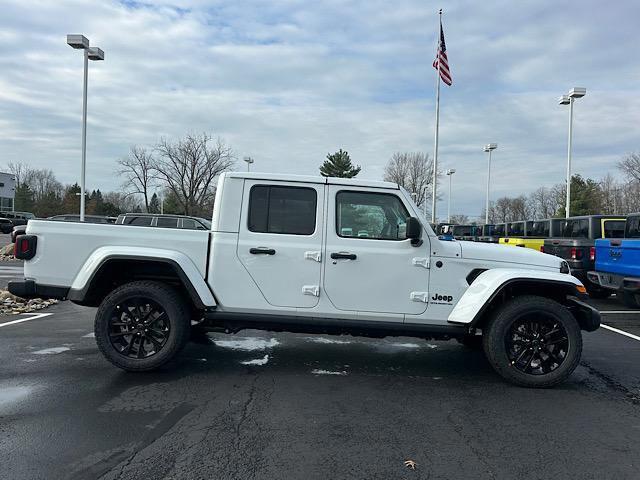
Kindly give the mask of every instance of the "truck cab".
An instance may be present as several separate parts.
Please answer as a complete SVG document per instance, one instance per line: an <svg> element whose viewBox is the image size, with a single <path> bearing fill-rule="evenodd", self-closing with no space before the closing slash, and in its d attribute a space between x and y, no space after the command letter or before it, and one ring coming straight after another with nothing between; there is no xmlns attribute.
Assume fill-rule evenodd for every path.
<svg viewBox="0 0 640 480"><path fill-rule="evenodd" d="M608 238L620 238L624 237L626 217L621 216L591 215L571 217L563 221L558 237L547 238L544 242L544 252L565 259L569 264L572 274L584 283L590 295L595 298L604 298L610 295L611 291L603 288L599 285L590 281L587 277L588 272L594 270L596 255L595 243L597 239Z"/></svg>
<svg viewBox="0 0 640 480"><path fill-rule="evenodd" d="M524 227L524 233L521 237L513 236L505 237L500 239L499 243L504 245L528 248L538 251L544 252L544 241L545 239L558 234L561 220L559 219L543 219L545 220L526 221Z"/></svg>
<svg viewBox="0 0 640 480"><path fill-rule="evenodd" d="M625 227L624 238L612 238L596 239L595 244L596 256L595 267L593 271L588 272L589 281L611 291L618 292L625 304L633 308L640 308L640 213L628 215Z"/></svg>
<svg viewBox="0 0 640 480"><path fill-rule="evenodd" d="M210 231L143 228L125 225L69 224L36 220L30 222L25 235L17 237L16 255L25 261L25 279L8 285L11 292L25 298L36 296L66 298L78 304L96 307L95 335L98 347L112 364L129 371L153 370L171 360L185 345L191 328L232 334L247 329L377 337L406 336L428 339L456 339L467 345L481 346L495 370L507 380L524 386L549 387L566 379L578 363L582 346L581 330L592 331L599 327L599 312L580 300L586 289L570 273L565 260L526 249L513 249L437 236L408 192L396 184L354 179L237 172L220 175ZM70 238L74 241L73 255L68 255Z"/></svg>

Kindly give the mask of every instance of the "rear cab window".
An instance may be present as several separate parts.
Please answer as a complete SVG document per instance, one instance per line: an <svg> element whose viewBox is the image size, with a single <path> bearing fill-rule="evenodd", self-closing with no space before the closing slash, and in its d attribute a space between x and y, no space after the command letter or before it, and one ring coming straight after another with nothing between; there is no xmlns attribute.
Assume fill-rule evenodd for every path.
<svg viewBox="0 0 640 480"><path fill-rule="evenodd" d="M562 231L562 237L569 238L589 238L589 219L576 219L574 220L566 220L563 226Z"/></svg>
<svg viewBox="0 0 640 480"><path fill-rule="evenodd" d="M624 238L625 234L625 227L626 221L622 220L603 220L603 238Z"/></svg>
<svg viewBox="0 0 640 480"><path fill-rule="evenodd" d="M626 223L625 238L636 238L634 239L640 238L640 216L629 217Z"/></svg>
<svg viewBox="0 0 640 480"><path fill-rule="evenodd" d="M338 236L382 240L406 240L406 225L409 214L399 197L393 194L346 191L341 191L336 194L336 232Z"/></svg>
<svg viewBox="0 0 640 480"><path fill-rule="evenodd" d="M248 228L250 232L263 233L298 235L313 235L316 227L317 193L315 189L304 187L265 185L255 185L251 188L249 200Z"/></svg>
<svg viewBox="0 0 640 480"><path fill-rule="evenodd" d="M166 228L177 228L178 220L178 218L166 217L157 217L156 224L157 227Z"/></svg>
<svg viewBox="0 0 640 480"><path fill-rule="evenodd" d="M530 225L527 232L527 236L532 237L549 237L550 232L549 231L550 225L550 221L533 221Z"/></svg>
<svg viewBox="0 0 640 480"><path fill-rule="evenodd" d="M135 216L131 217L125 217L123 224L125 225L142 226L151 226L153 218L152 216Z"/></svg>

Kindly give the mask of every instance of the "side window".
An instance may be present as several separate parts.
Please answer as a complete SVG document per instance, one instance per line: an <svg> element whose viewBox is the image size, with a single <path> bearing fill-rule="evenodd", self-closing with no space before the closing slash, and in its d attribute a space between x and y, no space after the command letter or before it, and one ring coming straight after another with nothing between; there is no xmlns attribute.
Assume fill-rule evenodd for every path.
<svg viewBox="0 0 640 480"><path fill-rule="evenodd" d="M135 216L133 217L126 217L124 221L125 226L126 225L143 226L151 226L151 225L153 218L152 216Z"/></svg>
<svg viewBox="0 0 640 480"><path fill-rule="evenodd" d="M617 220L609 220L604 222L604 238L624 238L625 228L625 221Z"/></svg>
<svg viewBox="0 0 640 480"><path fill-rule="evenodd" d="M177 228L178 219L177 218L165 217L157 217L156 225L157 227L166 228Z"/></svg>
<svg viewBox="0 0 640 480"><path fill-rule="evenodd" d="M197 226L196 222L192 219L190 219L184 218L182 221L182 229L195 229L198 227Z"/></svg>
<svg viewBox="0 0 640 480"><path fill-rule="evenodd" d="M317 194L315 189L300 187L286 187L262 185L256 185L251 188L249 202L248 229L253 232L281 234L306 235L312 235L315 230L316 220Z"/></svg>
<svg viewBox="0 0 640 480"><path fill-rule="evenodd" d="M395 195L364 192L355 192L343 191L336 194L336 230L338 235L342 237L354 237L383 240L406 240L406 224L409 214L399 198Z"/></svg>

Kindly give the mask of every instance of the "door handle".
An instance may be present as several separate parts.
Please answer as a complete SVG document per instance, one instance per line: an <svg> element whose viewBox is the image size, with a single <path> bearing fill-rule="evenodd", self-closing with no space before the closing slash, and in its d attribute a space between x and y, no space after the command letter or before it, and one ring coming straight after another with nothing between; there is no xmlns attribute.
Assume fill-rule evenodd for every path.
<svg viewBox="0 0 640 480"><path fill-rule="evenodd" d="M275 255L276 252L275 249L268 248L262 247L258 247L260 248L251 248L249 251L250 254L263 255Z"/></svg>
<svg viewBox="0 0 640 480"><path fill-rule="evenodd" d="M350 253L346 252L335 252L330 255L332 259L343 259L356 260L358 255Z"/></svg>

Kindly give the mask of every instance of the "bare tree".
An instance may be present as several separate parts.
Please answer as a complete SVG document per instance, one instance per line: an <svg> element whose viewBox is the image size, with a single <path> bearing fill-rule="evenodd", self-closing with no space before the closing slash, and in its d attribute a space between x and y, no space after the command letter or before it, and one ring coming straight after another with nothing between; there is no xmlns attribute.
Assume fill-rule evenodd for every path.
<svg viewBox="0 0 640 480"><path fill-rule="evenodd" d="M117 160L120 166L119 175L124 176L125 180L123 187L126 193L130 194L141 194L144 199L145 211L149 212L149 202L150 198L149 191L155 177L154 167L155 163L152 154L146 148L139 146L131 146L128 157Z"/></svg>
<svg viewBox="0 0 640 480"><path fill-rule="evenodd" d="M433 162L426 153L418 152L395 152L385 167L384 176L385 181L393 182L403 187L412 194L417 205L421 206L431 197L433 178L432 174L433 170Z"/></svg>
<svg viewBox="0 0 640 480"><path fill-rule="evenodd" d="M450 222L454 224L457 224L462 225L469 224L469 218L467 215L461 214L454 214L456 215L451 215Z"/></svg>
<svg viewBox="0 0 640 480"><path fill-rule="evenodd" d="M120 211L124 213L133 212L140 206L137 199L134 196L119 192L109 192L103 195L103 199L105 203L109 203L113 205Z"/></svg>
<svg viewBox="0 0 640 480"><path fill-rule="evenodd" d="M232 150L219 137L214 143L211 136L204 134L200 135L188 135L185 139L173 142L163 138L156 147L157 155L154 159L153 166L156 178L162 181L176 197L186 215L200 214L205 205L210 205L215 194L215 179L222 173L230 169L234 163L234 156Z"/></svg>
<svg viewBox="0 0 640 480"><path fill-rule="evenodd" d="M627 177L635 180L640 182L640 153L630 153L624 158L618 162L618 168L624 172L627 176Z"/></svg>
<svg viewBox="0 0 640 480"><path fill-rule="evenodd" d="M18 187L29 183L32 177L34 170L29 166L19 162L9 162L7 166L10 172L14 175L17 188Z"/></svg>

